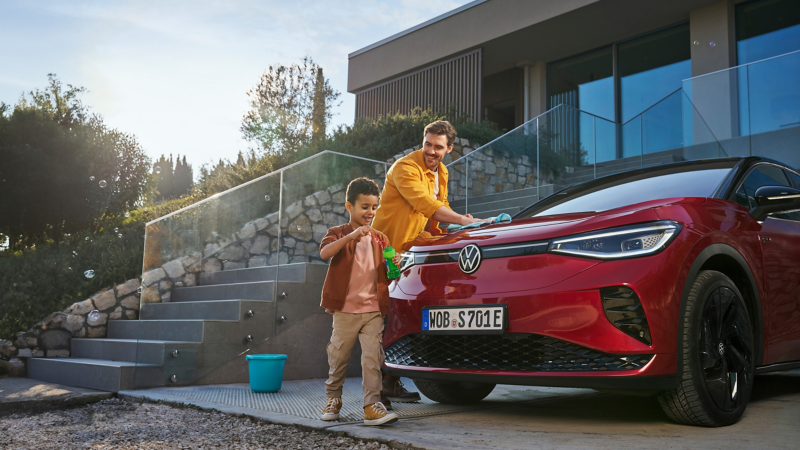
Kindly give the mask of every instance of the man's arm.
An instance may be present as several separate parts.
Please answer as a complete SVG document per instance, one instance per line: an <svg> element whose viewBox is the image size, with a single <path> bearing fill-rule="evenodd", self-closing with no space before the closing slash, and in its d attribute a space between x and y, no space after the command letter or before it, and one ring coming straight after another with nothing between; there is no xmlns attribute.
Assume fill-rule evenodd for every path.
<svg viewBox="0 0 800 450"><path fill-rule="evenodd" d="M432 220L440 222L463 225L467 225L474 222L479 222L486 221L460 215L456 213L449 208L447 202L434 199L429 193L424 181L420 182L419 175L410 163L408 164L398 163L393 170L393 179L398 190L403 197L413 208Z"/></svg>
<svg viewBox="0 0 800 450"><path fill-rule="evenodd" d="M433 220L450 224L467 225L477 222L487 222L487 219L476 219L469 215L461 215L444 206L440 206L435 212L431 218Z"/></svg>

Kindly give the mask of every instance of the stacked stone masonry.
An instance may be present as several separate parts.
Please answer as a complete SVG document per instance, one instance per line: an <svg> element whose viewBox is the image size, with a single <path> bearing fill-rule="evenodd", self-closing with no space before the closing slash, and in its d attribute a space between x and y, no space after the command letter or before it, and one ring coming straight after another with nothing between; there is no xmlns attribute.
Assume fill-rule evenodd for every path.
<svg viewBox="0 0 800 450"><path fill-rule="evenodd" d="M18 333L16 340L12 342L4 340L0 341L0 358L7 360L16 357L24 358L35 357L62 358L70 356L70 343L72 338L106 338L108 320L137 320L140 303L139 297L140 279L132 279L110 289L98 293L88 299L73 304L64 310L52 313L27 331ZM90 317L91 311L97 311L97 317Z"/></svg>

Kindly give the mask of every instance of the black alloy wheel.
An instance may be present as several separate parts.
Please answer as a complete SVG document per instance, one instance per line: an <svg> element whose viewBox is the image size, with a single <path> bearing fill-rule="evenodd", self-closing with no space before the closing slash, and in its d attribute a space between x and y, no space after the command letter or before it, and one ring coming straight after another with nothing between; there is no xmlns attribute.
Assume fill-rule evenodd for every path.
<svg viewBox="0 0 800 450"><path fill-rule="evenodd" d="M706 387L714 403L722 410L728 412L734 411L741 405L743 397L740 393L749 391L752 386L753 376L753 359L752 336L747 312L738 300L737 294L727 287L721 286L714 290L705 305L702 316L703 325L701 330L700 347L702 358L702 369Z"/></svg>
<svg viewBox="0 0 800 450"><path fill-rule="evenodd" d="M744 412L752 392L754 368L754 338L749 313L741 294L733 282L725 275L716 271L706 270L700 272L694 281L685 302L685 311L683 320L683 334L679 336L678 349L684 355L679 387L659 395L659 401L666 414L676 422L693 425L714 427L730 425L738 421Z"/></svg>

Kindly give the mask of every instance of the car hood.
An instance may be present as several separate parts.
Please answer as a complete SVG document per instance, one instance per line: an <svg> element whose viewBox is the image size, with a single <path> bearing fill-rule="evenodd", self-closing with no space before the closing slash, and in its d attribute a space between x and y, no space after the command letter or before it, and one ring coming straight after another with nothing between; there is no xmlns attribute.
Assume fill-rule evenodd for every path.
<svg viewBox="0 0 800 450"><path fill-rule="evenodd" d="M602 262L592 259L546 253L527 256L517 256L484 260L478 270L471 274L464 274L455 262L415 265L405 271L393 286L408 295L418 296L459 297L501 293L544 288L569 278ZM406 248L414 252L434 252L444 250L459 250L472 242L481 247L524 242L539 241L611 227L661 220L657 212L658 207L683 202L701 202L706 199L685 199L681 198L642 203L599 213L595 212L579 213L537 217L460 231L455 233L434 235L426 232L422 234Z"/></svg>
<svg viewBox="0 0 800 450"><path fill-rule="evenodd" d="M427 231L420 234L417 239L410 242L405 248L411 251L432 251L450 249L459 249L470 243L474 243L480 246L506 244L548 239L611 227L643 222L661 220L654 209L664 206L681 203L690 203L704 202L705 198L673 198L641 203L601 212L586 212L536 217L513 221L509 223L490 225L475 229L468 229L449 234L445 233L433 234Z"/></svg>

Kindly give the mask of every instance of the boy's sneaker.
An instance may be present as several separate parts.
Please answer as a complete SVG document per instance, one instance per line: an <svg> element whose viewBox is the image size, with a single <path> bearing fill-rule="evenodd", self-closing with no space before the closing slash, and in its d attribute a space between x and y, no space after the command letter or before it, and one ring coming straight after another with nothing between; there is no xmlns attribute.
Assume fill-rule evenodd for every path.
<svg viewBox="0 0 800 450"><path fill-rule="evenodd" d="M385 407L381 402L377 402L365 407L364 412L365 417L364 422L365 425L381 425L395 422L400 419L397 414L388 412Z"/></svg>
<svg viewBox="0 0 800 450"><path fill-rule="evenodd" d="M321 416L321 420L328 421L337 420L339 417L339 412L341 408L342 404L341 398L328 398L326 405Z"/></svg>

